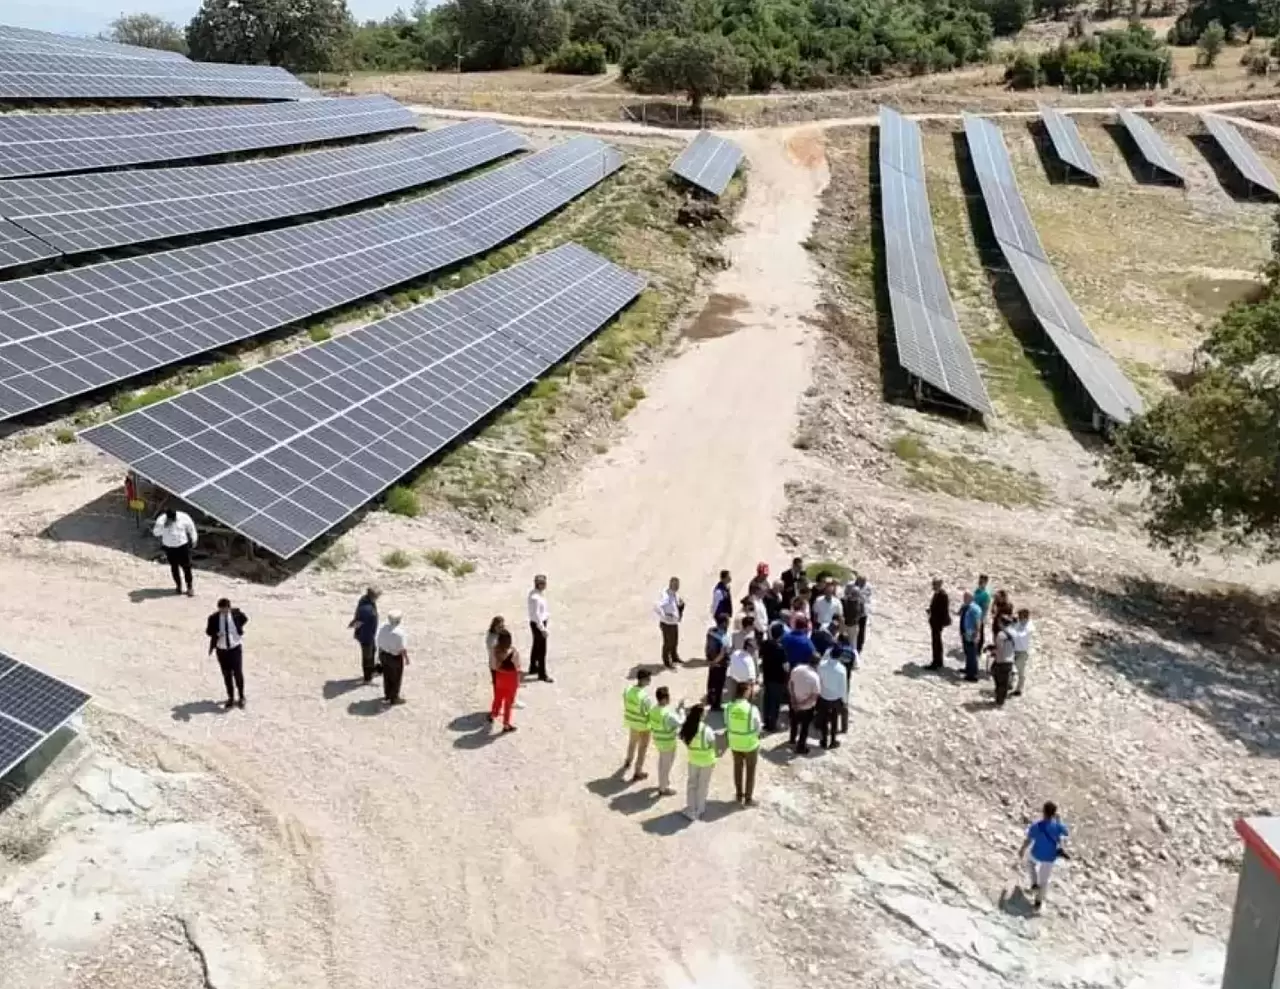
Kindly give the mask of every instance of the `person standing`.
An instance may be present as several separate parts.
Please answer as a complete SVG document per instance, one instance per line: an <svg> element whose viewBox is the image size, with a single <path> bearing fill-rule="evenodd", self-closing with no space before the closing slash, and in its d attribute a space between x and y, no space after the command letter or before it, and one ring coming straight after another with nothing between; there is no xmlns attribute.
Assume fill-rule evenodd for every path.
<svg viewBox="0 0 1280 989"><path fill-rule="evenodd" d="M229 599L223 598L217 601L217 610L206 620L206 634L209 640L209 653L216 654L228 697L223 706L228 710L234 707L245 708L245 696L242 643L247 617L239 609L233 608Z"/></svg>
<svg viewBox="0 0 1280 989"><path fill-rule="evenodd" d="M729 747L733 755L735 789L737 802L744 806L755 806L754 789L760 742L761 721L758 709L751 703L745 684L739 684L736 689L735 698L727 708L725 721Z"/></svg>
<svg viewBox="0 0 1280 989"><path fill-rule="evenodd" d="M636 676L636 683L626 688L623 693L624 709L624 721L630 735L623 769L624 773L634 765L635 769L631 781L636 782L646 779L649 775L642 770L650 739L650 715L653 708L653 702L648 693L651 675L647 669L640 669Z"/></svg>
<svg viewBox="0 0 1280 989"><path fill-rule="evenodd" d="M832 650L827 652L818 664L819 692L817 704L817 717L821 748L838 748L840 744L837 738L842 708L848 691L848 677L845 668Z"/></svg>
<svg viewBox="0 0 1280 989"><path fill-rule="evenodd" d="M841 632L831 654L843 665L846 675L846 692L841 705L839 715L839 731L842 735L848 732L851 697L853 682L853 672L858 667L859 656L851 641L850 636L847 632Z"/></svg>
<svg viewBox="0 0 1280 989"><path fill-rule="evenodd" d="M805 754L809 751L808 738L821 688L819 676L816 669L817 658L812 656L792 669L789 680L790 732L790 743L798 754Z"/></svg>
<svg viewBox="0 0 1280 989"><path fill-rule="evenodd" d="M869 617L872 611L873 599L873 591L865 576L859 573L854 579L854 587L861 602L861 610L856 624L848 623L854 639L854 643L858 656L862 656L865 644Z"/></svg>
<svg viewBox="0 0 1280 989"><path fill-rule="evenodd" d="M358 600L353 617L347 628L355 630L353 636L359 645L363 680L365 684L371 683L374 676L381 671L377 663L376 646L375 642L379 621L377 603L380 593L376 587L368 587L364 595Z"/></svg>
<svg viewBox="0 0 1280 989"><path fill-rule="evenodd" d="M1004 628L997 633L993 645L993 654L991 671L995 689L995 706L1003 707L1008 696L1014 668L1014 647L1008 629Z"/></svg>
<svg viewBox="0 0 1280 989"><path fill-rule="evenodd" d="M512 708L516 706L522 671L520 656L514 645L513 637L504 624L495 632L495 642L491 652L491 667L493 671L493 699L487 720L491 725L500 715L503 720L502 732L512 732L517 730L512 721Z"/></svg>
<svg viewBox="0 0 1280 989"><path fill-rule="evenodd" d="M770 620L769 611L765 601L765 596L768 592L767 580L755 584L752 589L748 601L752 610L753 628L758 645L761 644L768 631Z"/></svg>
<svg viewBox="0 0 1280 989"><path fill-rule="evenodd" d="M1016 621L1006 629L1013 644L1016 675L1016 682L1011 696L1022 696L1025 685L1029 658L1031 649L1033 628L1029 609L1023 608L1018 610Z"/></svg>
<svg viewBox="0 0 1280 989"><path fill-rule="evenodd" d="M485 640L487 665L491 675L491 679L495 692L498 687L497 676L501 661L496 651L500 634L508 630L503 616L499 615L492 618L486 633ZM518 709L523 709L525 705L516 692L513 701L513 708Z"/></svg>
<svg viewBox="0 0 1280 989"><path fill-rule="evenodd" d="M806 581L803 558L798 556L793 558L790 568L781 575L784 595L783 599L789 606L799 592L799 585Z"/></svg>
<svg viewBox="0 0 1280 989"><path fill-rule="evenodd" d="M977 683L979 676L979 645L982 632L982 612L980 607L973 599L971 592L965 592L960 613L960 628L965 664L964 680Z"/></svg>
<svg viewBox="0 0 1280 989"><path fill-rule="evenodd" d="M977 586L972 595L972 599L979 608L981 613L981 623L979 627L977 642L978 651L981 652L985 644L985 627L991 607L992 599L991 593L988 587L989 577L985 574L979 574Z"/></svg>
<svg viewBox="0 0 1280 989"><path fill-rule="evenodd" d="M828 631L837 614L842 614L842 604L836 596L835 580L828 578L822 585L821 594L813 601L812 610L815 627Z"/></svg>
<svg viewBox="0 0 1280 989"><path fill-rule="evenodd" d="M1019 851L1019 858L1026 860L1030 882L1030 888L1034 895L1034 906L1037 911L1041 909L1046 899L1054 864L1060 858L1067 857L1061 845L1070 832L1058 816L1058 808L1054 802L1048 801L1043 805L1042 818L1028 828L1025 839ZM1028 849L1031 855L1027 859Z"/></svg>
<svg viewBox="0 0 1280 989"><path fill-rule="evenodd" d="M739 694L739 687L743 688L746 696L750 698L754 693L759 668L757 639L752 635L744 639L740 648L733 652L729 661L726 685L729 696L735 699Z"/></svg>
<svg viewBox="0 0 1280 989"><path fill-rule="evenodd" d="M763 601L766 611L766 617L770 625L782 619L785 606L784 590L781 581L776 581L764 592Z"/></svg>
<svg viewBox="0 0 1280 989"><path fill-rule="evenodd" d="M707 679L706 686L707 704L712 711L720 711L728 667L731 637L728 628L730 615L723 612L716 616L715 623L707 632L704 652L707 665Z"/></svg>
<svg viewBox="0 0 1280 989"><path fill-rule="evenodd" d="M695 704L687 713L680 731L680 737L688 749L688 761L687 806L683 814L691 821L699 821L705 812L711 779L718 755L715 733L705 722L703 705Z"/></svg>
<svg viewBox="0 0 1280 989"><path fill-rule="evenodd" d="M670 785L671 773L676 753L676 742L681 726L683 714L683 704L672 710L669 689L665 686L659 686L656 691L656 702L650 711L649 720L650 733L655 749L658 754L658 791L660 796L672 796L676 791Z"/></svg>
<svg viewBox="0 0 1280 989"><path fill-rule="evenodd" d="M540 574L535 576L533 589L529 593L527 600L528 616L532 638L529 667L529 672L543 682L555 682L547 673L546 659L549 615L549 610L545 594L547 586L547 576Z"/></svg>
<svg viewBox="0 0 1280 989"><path fill-rule="evenodd" d="M718 581L713 589L711 608L711 614L713 621L719 618L723 614L731 621L733 613L733 605L731 585L731 574L729 570L725 569L720 571Z"/></svg>
<svg viewBox="0 0 1280 989"><path fill-rule="evenodd" d="M383 670L384 701L389 705L400 705L405 703L401 690L405 668L410 664L407 648L407 633L402 624L402 614L398 611L390 611L387 616L387 621L379 628L376 639L376 645L378 652L378 660Z"/></svg>
<svg viewBox="0 0 1280 989"><path fill-rule="evenodd" d="M939 578L934 578L932 582L933 593L927 611L930 630L932 659L929 668L936 670L943 668L944 653L942 638L942 631L951 624L949 598L943 587L943 581Z"/></svg>
<svg viewBox="0 0 1280 989"><path fill-rule="evenodd" d="M657 607L662 644L661 659L664 666L670 668L683 662L679 656L679 628L686 605L679 595L680 582L678 577L672 576L659 601Z"/></svg>
<svg viewBox="0 0 1280 989"><path fill-rule="evenodd" d="M175 593L183 594L183 578L185 578L187 597L194 597L191 554L198 541L198 532L189 514L170 508L158 517L153 528L153 535L161 540L175 586Z"/></svg>
<svg viewBox="0 0 1280 989"><path fill-rule="evenodd" d="M781 643L785 630L784 624L778 621L770 625L768 637L761 648L761 675L763 683L763 729L765 733L776 732L783 701L786 697L790 668Z"/></svg>

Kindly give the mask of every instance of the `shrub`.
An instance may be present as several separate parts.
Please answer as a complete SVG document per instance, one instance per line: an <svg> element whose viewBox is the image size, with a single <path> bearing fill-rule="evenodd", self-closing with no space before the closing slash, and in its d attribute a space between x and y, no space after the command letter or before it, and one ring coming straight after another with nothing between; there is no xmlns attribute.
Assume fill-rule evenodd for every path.
<svg viewBox="0 0 1280 989"><path fill-rule="evenodd" d="M389 490L384 498L384 507L388 512L410 518L415 518L421 514L421 503L416 493L412 489L397 485Z"/></svg>
<svg viewBox="0 0 1280 989"><path fill-rule="evenodd" d="M579 75L594 75L603 74L607 67L607 55L604 47L598 43L569 41L565 43L550 56L545 63L545 68L548 72Z"/></svg>
<svg viewBox="0 0 1280 989"><path fill-rule="evenodd" d="M1218 21L1211 21L1201 33L1196 43L1198 51L1197 62L1205 67L1212 67L1225 45L1226 39L1226 32Z"/></svg>
<svg viewBox="0 0 1280 989"><path fill-rule="evenodd" d="M400 570L409 568L412 563L412 558L403 550L396 549L383 555L382 562L387 567Z"/></svg>
<svg viewBox="0 0 1280 989"><path fill-rule="evenodd" d="M833 561L823 561L812 562L805 567L805 574L811 583L816 582L818 578L824 575L832 577L842 584L848 581L853 577L853 571L846 565Z"/></svg>
<svg viewBox="0 0 1280 989"><path fill-rule="evenodd" d="M1004 80L1009 87L1015 89L1033 89L1041 85L1043 79L1039 60L1035 54L1023 50L1019 50L1013 60L1006 69Z"/></svg>
<svg viewBox="0 0 1280 989"><path fill-rule="evenodd" d="M71 444L75 442L76 438L75 432L67 427L56 430L55 437L56 442L60 444Z"/></svg>
<svg viewBox="0 0 1280 989"><path fill-rule="evenodd" d="M448 551L443 549L433 549L424 554L427 563L436 568L441 570L448 571L452 570L457 561L453 555Z"/></svg>
<svg viewBox="0 0 1280 989"><path fill-rule="evenodd" d="M314 343L318 343L326 341L332 338L332 331L328 326L322 325L315 325L307 329L309 339Z"/></svg>

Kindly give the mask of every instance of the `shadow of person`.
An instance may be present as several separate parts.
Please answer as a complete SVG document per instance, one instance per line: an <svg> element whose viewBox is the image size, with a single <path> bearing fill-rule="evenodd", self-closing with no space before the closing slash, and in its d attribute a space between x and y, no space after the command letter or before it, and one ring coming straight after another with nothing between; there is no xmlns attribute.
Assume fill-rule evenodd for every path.
<svg viewBox="0 0 1280 989"><path fill-rule="evenodd" d="M645 820L641 824L641 829L648 833L663 836L672 836L688 828L693 822L688 819L682 811L674 811L663 815Z"/></svg>
<svg viewBox="0 0 1280 989"><path fill-rule="evenodd" d="M788 741L784 739L781 743L771 748L766 748L762 745L759 750L762 758L775 765L786 765L798 758L797 754Z"/></svg>
<svg viewBox="0 0 1280 989"><path fill-rule="evenodd" d="M322 693L325 700L333 700L365 684L363 677L354 677L340 680L331 679L326 681L323 686Z"/></svg>
<svg viewBox="0 0 1280 989"><path fill-rule="evenodd" d="M468 733L459 735L453 742L453 747L465 750L474 750L482 748L509 733L504 732L485 723L479 729Z"/></svg>
<svg viewBox="0 0 1280 989"><path fill-rule="evenodd" d="M173 707L171 713L172 720L183 722L189 722L195 715L227 713L223 703L212 700L202 700L180 704Z"/></svg>
<svg viewBox="0 0 1280 989"><path fill-rule="evenodd" d="M713 822L723 818L743 809L736 801L718 800L708 800L706 807L701 819L705 823Z"/></svg>
<svg viewBox="0 0 1280 989"><path fill-rule="evenodd" d="M657 803L660 798L656 786L650 786L645 789L619 793L610 800L608 805L610 809L625 815L632 815L651 808Z"/></svg>
<svg viewBox="0 0 1280 989"><path fill-rule="evenodd" d="M457 732L473 732L488 727L489 710L485 709L456 717L448 723L448 729Z"/></svg>
<svg viewBox="0 0 1280 989"><path fill-rule="evenodd" d="M963 710L973 713L991 711L1002 710L995 705L994 700L989 697L985 699L972 700L964 702L961 706Z"/></svg>
<svg viewBox="0 0 1280 989"><path fill-rule="evenodd" d="M1009 891L1002 890L998 902L999 909L1006 914L1014 917L1027 918L1036 916L1034 905L1027 897L1021 887L1016 884Z"/></svg>
<svg viewBox="0 0 1280 989"><path fill-rule="evenodd" d="M128 597L131 602L136 604L155 599L176 597L180 594L172 588L156 588L139 588L128 592Z"/></svg>
<svg viewBox="0 0 1280 989"><path fill-rule="evenodd" d="M389 709L383 699L379 697L351 702L347 708L347 714L354 716L368 717L378 715Z"/></svg>
<svg viewBox="0 0 1280 989"><path fill-rule="evenodd" d="M590 792L601 797L613 797L621 793L631 785L627 776L627 770L621 768L609 776L589 781L585 785Z"/></svg>
<svg viewBox="0 0 1280 989"><path fill-rule="evenodd" d="M953 682L963 682L963 671L953 667L946 666L938 668L934 668L928 665L911 661L904 663L894 674L914 679L922 679L935 678Z"/></svg>
<svg viewBox="0 0 1280 989"><path fill-rule="evenodd" d="M626 678L633 681L642 670L648 672L651 676L655 676L670 669L660 662L658 663L645 663L637 664L630 669Z"/></svg>

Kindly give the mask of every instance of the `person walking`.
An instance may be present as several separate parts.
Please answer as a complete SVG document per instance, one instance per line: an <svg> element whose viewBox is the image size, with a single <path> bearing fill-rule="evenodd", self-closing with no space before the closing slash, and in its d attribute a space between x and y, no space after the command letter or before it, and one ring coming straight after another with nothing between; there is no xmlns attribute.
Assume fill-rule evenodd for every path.
<svg viewBox="0 0 1280 989"><path fill-rule="evenodd" d="M487 720L491 725L500 715L503 720L503 733L517 730L512 721L512 710L515 705L521 679L521 660L510 631L503 624L494 634L494 645L491 651L491 668L493 672L493 699Z"/></svg>
<svg viewBox="0 0 1280 989"><path fill-rule="evenodd" d="M979 574L977 585L972 595L972 599L979 608L981 613L981 623L979 627L977 642L978 651L981 652L985 644L985 627L991 607L992 599L991 593L988 587L989 577L985 574Z"/></svg>
<svg viewBox="0 0 1280 989"><path fill-rule="evenodd" d="M727 708L725 721L729 747L732 752L736 801L742 806L755 806L754 789L759 754L761 723L759 711L750 700L746 685L738 684L734 699Z"/></svg>
<svg viewBox="0 0 1280 989"><path fill-rule="evenodd" d="M979 678L979 665L978 660L982 630L982 611L970 592L965 592L960 613L960 629L965 662L964 680L975 683Z"/></svg>
<svg viewBox="0 0 1280 989"><path fill-rule="evenodd" d="M655 694L656 702L650 710L649 719L650 734L655 748L658 754L658 791L660 796L672 796L676 791L671 786L671 773L676 753L676 741L679 734L684 713L683 704L673 709L670 702L670 692L666 686L659 686Z"/></svg>
<svg viewBox="0 0 1280 989"><path fill-rule="evenodd" d="M629 737L625 760L622 768L624 773L634 765L634 773L630 781L636 782L649 778L643 770L644 762L650 739L650 715L653 708L653 702L648 693L651 675L647 669L640 669L636 675L636 683L624 689L623 695L624 707L624 722L629 732Z"/></svg>
<svg viewBox="0 0 1280 989"><path fill-rule="evenodd" d="M992 648L993 654L991 671L995 689L995 707L1003 707L1008 696L1014 668L1014 645L1008 629L1004 628L997 633Z"/></svg>
<svg viewBox="0 0 1280 989"><path fill-rule="evenodd" d="M377 663L376 645L375 641L379 622L377 603L380 593L378 589L371 586L357 602L354 615L347 628L354 630L353 636L359 645L363 682L368 685L381 670Z"/></svg>
<svg viewBox="0 0 1280 989"><path fill-rule="evenodd" d="M1016 673L1016 683L1010 696L1021 696L1024 692L1032 642L1033 628L1029 609L1023 608L1018 610L1016 621L1006 629L1012 641L1014 652L1014 662Z"/></svg>
<svg viewBox="0 0 1280 989"><path fill-rule="evenodd" d="M723 612L716 616L715 623L707 632L704 652L707 665L707 679L706 686L707 704L712 711L720 711L729 662L731 637L728 628L730 615Z"/></svg>
<svg viewBox="0 0 1280 989"><path fill-rule="evenodd" d="M930 630L932 659L929 668L936 670L944 668L944 653L942 637L942 631L951 624L949 598L943 587L943 581L939 578L934 578L932 582L933 593L927 610L927 614Z"/></svg>
<svg viewBox="0 0 1280 989"><path fill-rule="evenodd" d="M547 576L540 574L535 576L533 589L529 593L527 599L528 618L532 637L529 666L529 672L543 682L551 683L555 681L548 675L546 665L549 610L545 594L547 586Z"/></svg>
<svg viewBox="0 0 1280 989"><path fill-rule="evenodd" d="M719 755L714 731L705 722L705 710L702 704L695 704L687 713L679 734L688 751L687 806L683 813L691 821L700 820L705 812L712 774Z"/></svg>
<svg viewBox="0 0 1280 989"><path fill-rule="evenodd" d="M190 516L186 513L171 508L162 513L157 519L153 527L153 535L161 541L175 586L175 593L183 594L183 578L186 582L186 593L188 597L194 597L191 554L198 541L198 533Z"/></svg>
<svg viewBox="0 0 1280 989"><path fill-rule="evenodd" d="M843 663L836 657L834 650L829 650L818 663L819 693L817 704L817 719L821 747L825 749L838 748L840 744L837 738L841 712L848 690L848 676Z"/></svg>
<svg viewBox="0 0 1280 989"><path fill-rule="evenodd" d="M243 669L243 633L248 619L240 609L233 608L229 599L223 598L217 601L217 610L209 616L206 622L206 635L209 640L209 654L216 654L227 694L223 707L229 711L232 707L245 708L245 685Z"/></svg>
<svg viewBox="0 0 1280 989"><path fill-rule="evenodd" d="M789 680L790 738L789 742L794 748L797 754L805 754L809 751L808 738L821 688L819 676L816 669L817 661L816 656L812 656L791 670Z"/></svg>
<svg viewBox="0 0 1280 989"><path fill-rule="evenodd" d="M781 621L775 621L769 628L769 634L761 649L760 663L763 693L763 731L768 734L777 730L782 704L786 697L790 668L781 643L786 628Z"/></svg>
<svg viewBox="0 0 1280 989"><path fill-rule="evenodd" d="M1069 857L1061 845L1070 833L1067 826L1059 819L1056 803L1049 801L1043 805L1042 817L1028 828L1025 839L1019 851L1019 858L1026 862L1035 909L1039 912L1047 898L1048 890L1054 865L1058 859Z"/></svg>
<svg viewBox="0 0 1280 989"><path fill-rule="evenodd" d="M731 585L731 574L729 570L725 569L720 571L718 581L713 589L711 608L711 614L713 621L719 618L723 614L731 621L733 613L733 603Z"/></svg>
<svg viewBox="0 0 1280 989"><path fill-rule="evenodd" d="M680 584L679 578L672 576L660 599L657 608L662 645L661 660L665 667L670 668L683 662L679 656L679 629L686 605L679 594Z"/></svg>
<svg viewBox="0 0 1280 989"><path fill-rule="evenodd" d="M745 689L745 696L750 697L754 694L759 669L757 640L753 634L744 639L741 646L732 653L728 664L726 684L727 692L731 698L737 698L740 687Z"/></svg>
<svg viewBox="0 0 1280 989"><path fill-rule="evenodd" d="M376 639L379 663L383 670L384 701L389 705L400 705L405 703L401 690L405 668L410 664L409 654L407 648L407 633L402 624L402 614L398 611L390 611L387 616L387 621L379 628Z"/></svg>

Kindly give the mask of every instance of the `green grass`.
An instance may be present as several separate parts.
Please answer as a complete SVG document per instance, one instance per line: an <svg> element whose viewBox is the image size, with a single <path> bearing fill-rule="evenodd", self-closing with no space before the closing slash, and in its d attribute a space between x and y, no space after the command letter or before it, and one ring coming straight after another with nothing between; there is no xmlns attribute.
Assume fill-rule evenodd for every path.
<svg viewBox="0 0 1280 989"><path fill-rule="evenodd" d="M819 575L825 573L836 579L839 583L844 583L853 578L853 570L845 565L834 561L822 560L807 564L804 572L811 583L816 582Z"/></svg>
<svg viewBox="0 0 1280 989"><path fill-rule="evenodd" d="M471 561L460 559L445 549L433 549L424 554L426 562L437 569L447 572L456 577L463 577L475 571L476 565Z"/></svg>
<svg viewBox="0 0 1280 989"><path fill-rule="evenodd" d="M180 393L180 387L168 385L161 385L138 392L128 392L113 396L110 402L113 411L119 415L126 414L173 397Z"/></svg>
<svg viewBox="0 0 1280 989"><path fill-rule="evenodd" d="M60 428L55 432L54 436L57 443L67 445L75 443L76 439L76 434L74 430L69 428Z"/></svg>
<svg viewBox="0 0 1280 989"><path fill-rule="evenodd" d="M894 438L890 446L891 452L903 463L907 485L918 490L942 493L966 500L987 502L1010 508L1025 505L1042 505L1048 498L1048 488L1037 475L1025 473L984 460L932 450L922 437L907 432Z"/></svg>
<svg viewBox="0 0 1280 989"><path fill-rule="evenodd" d="M413 518L417 517L421 514L422 508L420 499L416 492L409 488L398 485L389 489L384 497L384 507L388 512L406 517Z"/></svg>
<svg viewBox="0 0 1280 989"><path fill-rule="evenodd" d="M314 343L319 343L331 339L333 335L331 328L326 325L315 325L308 328L307 333L310 340Z"/></svg>
<svg viewBox="0 0 1280 989"><path fill-rule="evenodd" d="M412 558L409 554L402 550L397 549L387 553L382 556L381 561L387 567L398 570L403 570L409 568L412 564Z"/></svg>
<svg viewBox="0 0 1280 989"><path fill-rule="evenodd" d="M201 369L190 376L186 383L189 388L197 388L244 370L242 363L236 359L230 359L221 361L211 366Z"/></svg>

